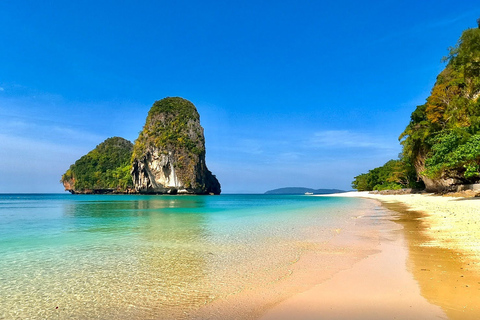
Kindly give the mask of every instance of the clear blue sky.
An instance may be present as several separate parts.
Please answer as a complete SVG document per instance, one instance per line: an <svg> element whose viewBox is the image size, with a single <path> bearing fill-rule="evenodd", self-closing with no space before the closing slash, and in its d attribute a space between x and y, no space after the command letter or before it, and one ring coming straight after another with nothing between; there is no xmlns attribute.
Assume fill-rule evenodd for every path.
<svg viewBox="0 0 480 320"><path fill-rule="evenodd" d="M119 136L134 141L142 128L148 111L154 101L169 96L181 96L193 102L198 108L205 131L208 167L220 179L224 193L261 192L278 187L293 186L349 189L353 177L396 157L401 150L397 139L409 120L410 112L428 96L437 74L444 68L441 59L455 43L464 29L476 27L476 19L480 17L480 3L475 1L229 1L41 1L3 0L0 4L0 192L64 192L59 178L73 162L108 137Z"/></svg>

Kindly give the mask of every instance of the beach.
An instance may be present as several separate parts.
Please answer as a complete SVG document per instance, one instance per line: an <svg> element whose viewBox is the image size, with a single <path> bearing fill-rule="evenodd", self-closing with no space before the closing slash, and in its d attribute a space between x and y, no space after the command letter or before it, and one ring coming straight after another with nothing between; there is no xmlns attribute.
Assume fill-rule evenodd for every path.
<svg viewBox="0 0 480 320"><path fill-rule="evenodd" d="M477 260L475 218L477 201L424 195L384 196L361 193L348 193L326 197L304 196L232 195L213 197L175 196L131 196L5 195L0 198L0 275L0 318L188 319L478 319L480 302L480 280ZM437 211L418 210L427 204L438 207ZM417 204L417 211L409 210L406 201ZM468 239L462 229L475 236Z"/></svg>
<svg viewBox="0 0 480 320"><path fill-rule="evenodd" d="M336 274L381 251L380 241L384 235L400 228L390 218L389 211L373 201L362 199L279 195L224 195L217 197L121 195L54 195L0 195L0 318L117 319L258 319L274 306L331 278Z"/></svg>
<svg viewBox="0 0 480 320"><path fill-rule="evenodd" d="M471 267L480 268L480 198L469 198L445 196L430 194L381 195L379 194L371 194L367 192L350 192L348 193L334 195L345 197L360 197L378 200L385 204L388 208L399 204L403 205L407 211L416 211L422 214L419 219L425 224L424 233L428 236L429 240L424 246L438 247L456 251L463 255L468 256L471 261Z"/></svg>
<svg viewBox="0 0 480 320"><path fill-rule="evenodd" d="M384 236L380 241L379 252L373 254L353 265L351 269L340 272L329 279L302 293L289 298L268 311L261 319L267 320L296 318L304 319L477 319L480 315L480 201L474 198L463 198L445 197L428 194L386 195L371 194L367 192L350 192L330 196L366 198L381 202L390 212L390 219L400 227L399 231L385 230Z"/></svg>

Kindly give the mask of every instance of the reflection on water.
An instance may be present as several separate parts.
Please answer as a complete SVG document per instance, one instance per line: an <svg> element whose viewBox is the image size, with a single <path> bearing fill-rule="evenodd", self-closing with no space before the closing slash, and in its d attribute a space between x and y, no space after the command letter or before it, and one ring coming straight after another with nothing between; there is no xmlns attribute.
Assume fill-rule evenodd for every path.
<svg viewBox="0 0 480 320"><path fill-rule="evenodd" d="M215 300L220 300L243 290L262 286L288 275L290 265L297 261L303 249L297 241L313 230L322 230L342 217L346 212L339 205L355 207L355 199L326 199L306 197L242 196L200 197L190 196L80 196L22 197L13 200L0 195L0 318L123 319L181 319L200 307Z"/></svg>
<svg viewBox="0 0 480 320"><path fill-rule="evenodd" d="M209 237L205 216L189 212L179 211L168 213L159 211L157 206L143 203L138 207L146 218L139 227L141 243L148 244L135 253L140 262L137 267L140 274L150 275L138 292L150 300L145 305L149 307L152 316L177 319L182 317L184 313L193 308L197 308L210 300L212 289L207 277L208 253L204 249ZM175 202L169 202L165 208L178 208ZM151 210L149 215L146 210Z"/></svg>
<svg viewBox="0 0 480 320"><path fill-rule="evenodd" d="M451 320L480 319L480 275L478 271L470 266L469 258L455 251L443 248L425 245L431 242L425 231L428 226L423 222L421 213L408 210L400 204L385 204L388 208L400 213L398 221L404 228L409 251L408 267L420 285L422 295L432 303L441 307Z"/></svg>
<svg viewBox="0 0 480 320"><path fill-rule="evenodd" d="M39 223L29 221L25 227L37 231L32 233L35 241L17 241L25 250L5 249L6 254L0 263L2 290L2 305L0 318L26 318L34 316L41 318L154 318L180 318L186 310L203 304L210 299L208 289L205 285L206 253L196 245L205 242L208 236L203 215L189 212L189 208L201 209L204 205L201 197L176 199L172 198L154 198L131 201L115 201L115 197L101 201L93 200L68 201L46 209L50 218ZM33 208L28 206L25 215Z"/></svg>

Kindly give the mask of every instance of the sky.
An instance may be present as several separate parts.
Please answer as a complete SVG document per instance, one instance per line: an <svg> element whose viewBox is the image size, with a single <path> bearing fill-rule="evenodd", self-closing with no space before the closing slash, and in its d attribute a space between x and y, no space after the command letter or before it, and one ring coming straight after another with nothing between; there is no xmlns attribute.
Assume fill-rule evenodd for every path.
<svg viewBox="0 0 480 320"><path fill-rule="evenodd" d="M0 8L0 193L63 193L60 176L77 160L108 137L121 136L133 142L144 125L148 111L154 102L168 96L180 96L193 102L199 111L205 132L208 168L219 178L224 193L262 193L271 189L291 186L350 190L353 177L397 157L401 150L398 137L408 123L411 112L427 98L438 74L445 66L441 60L456 43L463 30L477 26L476 20L480 17L480 3L476 1L360 1L348 0L326 1L208 1L89 1L44 1L2 0Z"/></svg>

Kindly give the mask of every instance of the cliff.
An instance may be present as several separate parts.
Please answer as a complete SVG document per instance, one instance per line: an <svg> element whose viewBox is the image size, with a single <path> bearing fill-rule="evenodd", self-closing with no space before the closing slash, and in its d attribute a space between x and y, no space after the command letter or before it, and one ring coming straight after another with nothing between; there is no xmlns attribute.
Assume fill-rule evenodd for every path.
<svg viewBox="0 0 480 320"><path fill-rule="evenodd" d="M445 68L438 76L429 96L424 104L417 106L411 115L409 123L399 138L403 147L400 159L387 162L384 166L370 170L368 173L357 176L351 185L358 190L379 190L409 188L417 189L423 185L426 191L433 192L447 192L462 189L463 185L474 184L480 182L480 18L477 28L468 29L463 32L456 46L451 48L448 56L444 58L447 63Z"/></svg>
<svg viewBox="0 0 480 320"><path fill-rule="evenodd" d="M444 59L448 62L445 68L438 76L435 84L425 104L418 106L411 116L410 122L401 136L403 147L403 157L414 165L417 172L425 184L427 191L445 191L456 190L456 185L477 183L480 179L480 20L479 18L479 28L468 29L463 32L456 47L451 48L449 56Z"/></svg>
<svg viewBox="0 0 480 320"><path fill-rule="evenodd" d="M200 119L197 109L190 101L177 97L169 97L155 102L149 112L145 124L134 145L131 173L135 189L141 193L164 194L220 194L221 190L218 180L207 168L205 161L205 141L203 129L200 124Z"/></svg>
<svg viewBox="0 0 480 320"><path fill-rule="evenodd" d="M66 191L73 193L131 193L133 190L133 185L130 174L131 164L131 160L133 149L133 144L129 141L119 137L114 137L105 140L94 149L79 159L62 175L61 182L64 186Z"/></svg>

